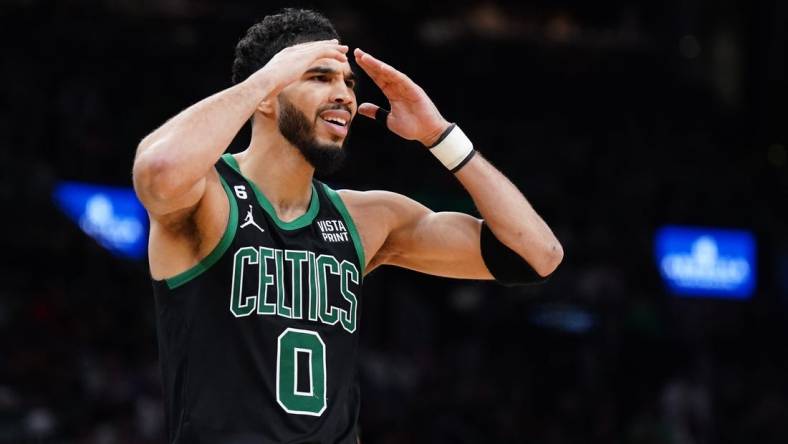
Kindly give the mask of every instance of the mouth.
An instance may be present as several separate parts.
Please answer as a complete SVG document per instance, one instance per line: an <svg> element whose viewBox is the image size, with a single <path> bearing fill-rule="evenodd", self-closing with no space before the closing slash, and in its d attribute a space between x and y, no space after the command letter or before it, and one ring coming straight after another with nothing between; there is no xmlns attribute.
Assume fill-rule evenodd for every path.
<svg viewBox="0 0 788 444"><path fill-rule="evenodd" d="M319 114L319 118L324 126L332 133L340 137L345 137L348 132L348 128L351 121L351 114L347 111L340 109L334 109L330 110L327 110Z"/></svg>

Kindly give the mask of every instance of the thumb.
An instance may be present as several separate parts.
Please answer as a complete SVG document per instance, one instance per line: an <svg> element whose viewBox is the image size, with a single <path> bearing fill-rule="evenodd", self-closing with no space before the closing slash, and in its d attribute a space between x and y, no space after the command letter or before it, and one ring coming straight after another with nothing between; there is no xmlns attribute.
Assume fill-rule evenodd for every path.
<svg viewBox="0 0 788 444"><path fill-rule="evenodd" d="M380 107L376 105L369 103L362 103L358 109L358 113L366 117L371 119L375 119L377 111Z"/></svg>

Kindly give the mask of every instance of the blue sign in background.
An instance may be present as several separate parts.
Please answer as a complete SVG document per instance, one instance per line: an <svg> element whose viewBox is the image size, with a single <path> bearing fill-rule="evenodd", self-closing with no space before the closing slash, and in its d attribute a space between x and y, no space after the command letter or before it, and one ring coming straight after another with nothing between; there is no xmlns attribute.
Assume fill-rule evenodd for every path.
<svg viewBox="0 0 788 444"><path fill-rule="evenodd" d="M131 188L125 187L114 187L75 182L61 182L55 189L53 197L60 209L86 233L111 252L121 257L137 259L145 256L147 244L148 224L147 214Z"/></svg>
<svg viewBox="0 0 788 444"><path fill-rule="evenodd" d="M655 245L656 259L660 274L671 292L678 295L703 296L737 299L747 299L753 294L756 282L756 243L753 235L749 231L710 228L671 226L662 227L656 234Z"/></svg>

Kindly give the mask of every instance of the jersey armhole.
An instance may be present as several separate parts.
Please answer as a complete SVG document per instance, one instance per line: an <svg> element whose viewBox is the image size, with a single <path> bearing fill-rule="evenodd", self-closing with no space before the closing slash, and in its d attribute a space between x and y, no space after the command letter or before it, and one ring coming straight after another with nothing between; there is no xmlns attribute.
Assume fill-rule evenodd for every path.
<svg viewBox="0 0 788 444"><path fill-rule="evenodd" d="M332 202L343 218L348 227L359 261L361 269L361 274L362 278L364 275L366 264L364 251L360 236L355 224L339 194L334 190L330 188L325 184L322 184L327 196Z"/></svg>
<svg viewBox="0 0 788 444"><path fill-rule="evenodd" d="M227 196L229 203L229 212L227 226L219 242L209 254L195 265L189 269L170 278L164 280L168 288L172 290L181 286L196 278L215 264L223 255L233 241L237 229L238 215L238 210L237 203L226 181L219 175L222 186Z"/></svg>

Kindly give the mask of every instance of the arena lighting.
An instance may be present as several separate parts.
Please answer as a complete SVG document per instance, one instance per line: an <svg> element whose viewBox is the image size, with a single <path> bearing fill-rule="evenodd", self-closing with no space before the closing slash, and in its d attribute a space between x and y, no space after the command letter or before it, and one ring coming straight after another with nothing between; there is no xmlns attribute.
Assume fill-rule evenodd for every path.
<svg viewBox="0 0 788 444"><path fill-rule="evenodd" d="M108 250L119 257L137 259L144 257L147 243L148 219L145 211L130 187L117 187L75 182L59 182L53 193L53 197L59 208L87 234Z"/></svg>
<svg viewBox="0 0 788 444"><path fill-rule="evenodd" d="M541 327L560 331L565 333L582 334L589 332L596 324L595 316L584 309L570 304L544 304L533 309L529 314L528 318L531 323Z"/></svg>
<svg viewBox="0 0 788 444"><path fill-rule="evenodd" d="M655 238L655 253L658 269L669 291L676 295L747 300L754 291L756 280L756 243L753 235L749 231L712 228L669 226L665 226L657 231Z"/></svg>

